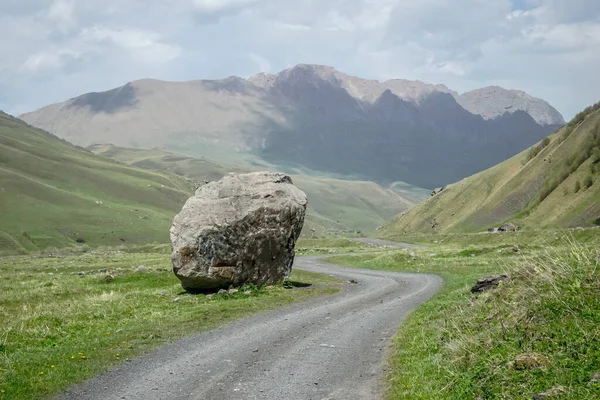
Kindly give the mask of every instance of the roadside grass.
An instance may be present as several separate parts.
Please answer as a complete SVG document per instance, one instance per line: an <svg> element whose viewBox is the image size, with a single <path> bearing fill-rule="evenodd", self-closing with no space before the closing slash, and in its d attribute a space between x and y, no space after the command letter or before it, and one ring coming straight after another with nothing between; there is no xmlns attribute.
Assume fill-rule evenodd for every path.
<svg viewBox="0 0 600 400"><path fill-rule="evenodd" d="M342 253L349 253L365 251L372 251L373 249L377 249L377 246L370 245L354 241L347 238L310 238L300 237L296 244L296 254L299 256L322 255Z"/></svg>
<svg viewBox="0 0 600 400"><path fill-rule="evenodd" d="M577 240L570 233L562 233L560 244L547 245L543 240L506 235L503 243L461 245L439 243L440 239L428 238L438 243L430 248L331 258L327 260L343 265L399 271L434 273L444 277L445 285L439 293L411 314L394 337L390 365L388 399L531 399L535 395L555 388L561 399L600 399L600 378L594 381L594 374L600 371L600 259L596 247ZM479 277L506 272L511 277L496 289L477 295L470 294L470 288ZM511 249L515 244L522 250L517 254Z"/></svg>
<svg viewBox="0 0 600 400"><path fill-rule="evenodd" d="M289 280L291 284L275 285L272 289L247 287L234 294L194 295L184 292L171 271L169 253L126 253L106 250L77 255L46 257L13 257L0 259L0 399L36 399L51 395L160 345L195 332L212 329L227 322L259 311L268 310L294 302L337 292L342 282L330 276L294 270ZM313 285L304 289L285 289L297 287L299 283ZM148 269L139 273L134 270L142 264Z"/></svg>
<svg viewBox="0 0 600 400"><path fill-rule="evenodd" d="M474 246L515 245L536 246L558 246L563 245L567 237L571 237L579 243L590 245L600 245L600 227L579 227L568 229L520 230L516 232L505 232L489 233L485 232L475 233L455 233L429 234L416 232L407 234L402 233L398 233L391 235L383 235L382 239L425 245L446 247L450 246L466 248Z"/></svg>

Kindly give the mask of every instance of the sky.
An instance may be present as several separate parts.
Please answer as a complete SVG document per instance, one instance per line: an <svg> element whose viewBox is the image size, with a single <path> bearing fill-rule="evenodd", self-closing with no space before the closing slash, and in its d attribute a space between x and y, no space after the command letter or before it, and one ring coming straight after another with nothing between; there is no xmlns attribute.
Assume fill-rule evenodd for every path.
<svg viewBox="0 0 600 400"><path fill-rule="evenodd" d="M234 75L246 78L258 72L275 73L300 63L330 65L343 72L365 78L383 80L394 78L416 79L431 83L443 83L458 93L490 85L523 90L534 96L543 98L558 109L567 120L584 108L600 100L600 0L168 0L0 0L0 109L16 115L89 92L109 90L136 79L149 78L177 81L224 78Z"/></svg>

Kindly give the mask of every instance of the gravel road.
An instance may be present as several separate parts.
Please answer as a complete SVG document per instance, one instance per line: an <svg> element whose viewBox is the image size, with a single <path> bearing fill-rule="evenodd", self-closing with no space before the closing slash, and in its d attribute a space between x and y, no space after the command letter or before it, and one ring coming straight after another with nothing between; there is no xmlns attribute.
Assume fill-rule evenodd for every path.
<svg viewBox="0 0 600 400"><path fill-rule="evenodd" d="M237 399L360 400L380 399L382 378L385 372L385 362L392 337L407 314L435 293L442 284L441 278L433 275L401 273L350 268L325 263L316 257L296 257L294 268L315 272L327 273L355 283L347 283L339 294L263 313L234 322L215 330L198 334L165 346L76 387L58 397L62 400L71 399L130 399L157 400L196 399L233 400Z"/></svg>

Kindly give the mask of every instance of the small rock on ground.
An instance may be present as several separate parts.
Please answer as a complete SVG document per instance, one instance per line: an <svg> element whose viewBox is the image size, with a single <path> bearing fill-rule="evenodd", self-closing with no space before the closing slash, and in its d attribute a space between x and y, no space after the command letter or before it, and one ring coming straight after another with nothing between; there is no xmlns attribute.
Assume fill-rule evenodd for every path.
<svg viewBox="0 0 600 400"><path fill-rule="evenodd" d="M589 386L593 385L597 383L600 383L600 371L598 371L593 374L591 379L588 385Z"/></svg>
<svg viewBox="0 0 600 400"><path fill-rule="evenodd" d="M517 370L536 369L544 369L548 365L549 361L547 357L543 355L536 354L530 353L525 353L518 355L515 359L514 366Z"/></svg>
<svg viewBox="0 0 600 400"><path fill-rule="evenodd" d="M471 289L471 293L480 293L493 288L497 286L502 281L509 279L507 275L501 274L503 275L496 275L485 277L478 279L475 285Z"/></svg>
<svg viewBox="0 0 600 400"><path fill-rule="evenodd" d="M567 393L567 391L564 387L559 385L554 387L548 391L544 392L534 395L533 400L544 400L559 396L563 394Z"/></svg>

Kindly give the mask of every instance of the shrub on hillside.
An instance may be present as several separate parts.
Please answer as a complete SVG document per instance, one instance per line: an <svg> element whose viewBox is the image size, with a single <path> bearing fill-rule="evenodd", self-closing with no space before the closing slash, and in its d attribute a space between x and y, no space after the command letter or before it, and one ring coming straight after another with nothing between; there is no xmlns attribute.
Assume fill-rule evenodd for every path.
<svg viewBox="0 0 600 400"><path fill-rule="evenodd" d="M547 197L563 182L569 177L570 173L568 169L564 169L561 173L556 180L551 180L547 179L544 183L544 185L540 193L538 203L542 201ZM566 189L562 192L566 195L569 191L565 188Z"/></svg>
<svg viewBox="0 0 600 400"><path fill-rule="evenodd" d="M588 115L600 109L600 102L588 107L584 110L576 115L565 127L563 130L563 133L560 140L563 141L570 136L570 135L577 126L583 122Z"/></svg>
<svg viewBox="0 0 600 400"><path fill-rule="evenodd" d="M593 159L593 163L596 164L600 163L600 148L596 148L594 151Z"/></svg>
<svg viewBox="0 0 600 400"><path fill-rule="evenodd" d="M574 189L574 193L576 193L581 189L581 185L579 181L576 181Z"/></svg>
<svg viewBox="0 0 600 400"><path fill-rule="evenodd" d="M585 179L584 184L586 188L591 188L589 187L593 186L593 177L590 175L588 175Z"/></svg>
<svg viewBox="0 0 600 400"><path fill-rule="evenodd" d="M528 161L534 158L546 147L550 144L550 140L549 137L546 137L538 144L532 147L529 152L527 160Z"/></svg>

